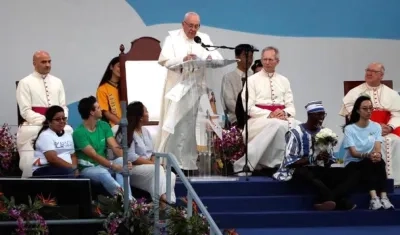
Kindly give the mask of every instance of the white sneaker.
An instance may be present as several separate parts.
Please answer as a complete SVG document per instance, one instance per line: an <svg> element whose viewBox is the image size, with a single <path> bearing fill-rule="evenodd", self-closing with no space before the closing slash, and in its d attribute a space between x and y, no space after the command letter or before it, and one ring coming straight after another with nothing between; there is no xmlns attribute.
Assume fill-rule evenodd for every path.
<svg viewBox="0 0 400 235"><path fill-rule="evenodd" d="M391 203L387 197L383 198L381 198L381 203L384 209L388 210L389 209L394 209L394 207L392 203Z"/></svg>
<svg viewBox="0 0 400 235"><path fill-rule="evenodd" d="M374 198L370 200L370 204L369 209L372 210L378 210L382 208L383 206L381 202L377 196L376 198Z"/></svg>

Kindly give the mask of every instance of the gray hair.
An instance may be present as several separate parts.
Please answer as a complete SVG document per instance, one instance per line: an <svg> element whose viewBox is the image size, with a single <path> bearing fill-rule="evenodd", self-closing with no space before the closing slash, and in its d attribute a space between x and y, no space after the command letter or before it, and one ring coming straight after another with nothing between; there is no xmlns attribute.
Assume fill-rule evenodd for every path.
<svg viewBox="0 0 400 235"><path fill-rule="evenodd" d="M273 46L269 46L267 47L266 47L262 50L261 57L263 56L264 52L268 51L272 51L271 50L275 52L275 58L278 59L280 58L279 49Z"/></svg>
<svg viewBox="0 0 400 235"><path fill-rule="evenodd" d="M199 13L198 15L196 12L187 12L184 17L183 21L184 21L190 16L196 16L200 19Z"/></svg>

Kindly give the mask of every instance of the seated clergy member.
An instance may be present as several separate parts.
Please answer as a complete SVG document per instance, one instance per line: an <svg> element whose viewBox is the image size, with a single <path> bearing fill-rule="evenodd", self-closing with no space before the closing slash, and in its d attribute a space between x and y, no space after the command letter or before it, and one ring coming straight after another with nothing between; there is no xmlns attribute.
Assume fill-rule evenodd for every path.
<svg viewBox="0 0 400 235"><path fill-rule="evenodd" d="M349 121L344 129L344 147L346 151L344 158L345 168L350 172L360 171L362 178L369 190L369 193L371 197L369 209L373 210L377 210L382 208L386 209L390 209L394 208L387 196L386 189L386 184L387 176L385 170L385 163L382 159L381 143L383 142L382 129L379 124L370 120L373 111L373 105L371 99L366 96L360 96L355 102L350 115ZM380 193L381 199L378 197L377 193Z"/></svg>
<svg viewBox="0 0 400 235"><path fill-rule="evenodd" d="M275 71L275 69L279 62L279 50L274 47L268 47L262 50L262 58L263 70L253 75L248 78L248 96L249 94L248 108L250 117L248 121L248 153L249 167L254 169L255 167L272 168L278 166L283 161L285 145L285 133L297 123L294 119L295 113L295 109L293 101L293 96L289 80ZM234 162L234 170L238 171L242 170L245 163L245 156ZM244 110L246 106L246 86L244 86L242 93L242 98ZM244 137L247 133L243 132Z"/></svg>
<svg viewBox="0 0 400 235"><path fill-rule="evenodd" d="M246 67L248 71L248 76L252 75L252 72L250 71L250 67L253 61L253 55L252 46L248 44L241 44L235 47L235 58L238 59L237 66L234 71L232 71L223 76L221 88L221 92L223 108L228 117L230 123L233 124L237 121L235 111L237 99L239 94L242 89L244 83L245 73ZM246 50L249 51L247 58L247 65L246 62Z"/></svg>
<svg viewBox="0 0 400 235"><path fill-rule="evenodd" d="M123 169L122 150L114 138L110 125L105 122L100 120L102 117L102 113L99 105L97 102L95 97L92 96L79 100L78 110L83 120L82 124L73 131L73 138L78 159L79 168L82 176L90 179L95 182L101 183L110 195L115 195L123 189L123 177L121 173ZM107 147L110 147L114 154L117 158L114 160L107 160ZM133 198L130 187L129 190L130 200L134 199ZM132 165L129 163L128 168L132 169ZM115 174L115 178L114 180L113 174Z"/></svg>
<svg viewBox="0 0 400 235"><path fill-rule="evenodd" d="M52 106L45 112L45 120L42 127L39 132L37 137L34 141L33 145L35 150L35 159L33 169L33 176L36 177L40 176L43 177L54 177L58 178L67 177L73 177L78 174L77 167L77 158L75 154L73 139L71 133L63 131L67 121L63 108L59 106Z"/></svg>
<svg viewBox="0 0 400 235"><path fill-rule="evenodd" d="M105 72L97 90L97 99L101 109L103 113L103 120L108 122L111 126L114 134L118 129L118 125L120 121L121 117L121 108L119 96L120 67L119 61L119 57L114 57L108 64Z"/></svg>
<svg viewBox="0 0 400 235"><path fill-rule="evenodd" d="M251 66L251 70L252 70L254 74L260 72L263 68L263 64L262 66L261 60L257 59L259 60L255 60L253 65Z"/></svg>
<svg viewBox="0 0 400 235"><path fill-rule="evenodd" d="M382 157L386 163L386 171L389 178L393 178L395 185L400 185L400 122L400 97L398 93L381 83L385 72L385 67L379 63L372 63L367 68L365 72L365 82L349 91L343 99L343 104L340 113L340 115L348 117L352 111L356 99L362 94L371 97L374 109L372 112L371 120L381 124L383 140L382 152L383 156Z"/></svg>
<svg viewBox="0 0 400 235"><path fill-rule="evenodd" d="M66 105L65 93L62 81L60 79L49 74L51 69L51 59L49 54L44 51L36 51L33 56L33 63L35 71L31 74L19 81L16 93L16 97L21 116L25 121L19 128L17 134L17 147L20 158L19 166L23 173L22 177L30 177L32 174L32 167L34 160L33 140L37 135L42 126L42 123L46 120L45 113L48 108L53 105L60 105L64 110L65 117L68 117L68 109ZM64 130L69 133L72 133L72 128L66 124Z"/></svg>
<svg viewBox="0 0 400 235"><path fill-rule="evenodd" d="M317 154L314 147L315 137L321 129L326 113L321 101L307 103L306 109L308 116L307 122L299 125L288 132L286 138L286 146L285 157L278 171L274 174L274 178L281 181L297 181L312 186L316 192L318 197L316 204L314 205L317 210L324 210L343 209L347 210L354 209L355 205L347 201L346 197L350 191L358 182L358 176L356 172L342 182L337 182L333 184L333 179L339 179L338 174L334 171L340 168L329 168L335 160L333 156L333 149L326 151L322 151Z"/></svg>
<svg viewBox="0 0 400 235"><path fill-rule="evenodd" d="M155 195L154 189L155 179L155 158L153 154L153 144L151 136L148 130L142 125L148 122L149 116L147 109L141 102L134 102L129 104L127 108L128 130L128 160L133 163L133 167L130 173L132 174L130 181L132 186L142 189L150 193L154 201L160 201L162 207L164 208L166 204L162 202L167 202L166 193L166 175L163 167L160 165L159 191L160 195ZM172 203L176 203L176 199L174 191L175 181L175 174L171 172L171 199ZM122 143L122 130L120 127L116 135L119 142Z"/></svg>

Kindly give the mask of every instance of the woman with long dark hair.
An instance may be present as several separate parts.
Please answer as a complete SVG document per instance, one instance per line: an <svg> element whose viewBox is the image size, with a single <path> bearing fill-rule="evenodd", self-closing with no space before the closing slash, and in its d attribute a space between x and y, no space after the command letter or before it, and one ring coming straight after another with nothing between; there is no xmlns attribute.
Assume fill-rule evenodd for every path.
<svg viewBox="0 0 400 235"><path fill-rule="evenodd" d="M166 175L163 167L160 168L159 191L160 195L155 195L154 189L155 177L155 160L153 152L153 142L150 133L143 125L148 122L149 116L147 109L141 102L133 102L128 105L127 110L128 127L127 128L128 148L129 146L128 155L128 161L132 161L133 167L130 173L131 177L130 181L132 186L142 189L150 193L154 201L160 201L161 208L165 208L166 196ZM174 173L171 173L171 200L174 204L176 200L174 189L176 177ZM121 143L122 137L122 131L120 126L116 135L119 142Z"/></svg>
<svg viewBox="0 0 400 235"><path fill-rule="evenodd" d="M78 174L77 169L77 159L75 153L73 139L71 134L64 131L64 126L65 128L67 118L65 116L64 109L59 106L52 106L46 111L45 116L46 120L44 121L43 125L34 141L33 145L35 152L35 160L32 168L34 177L51 177L55 178L73 177Z"/></svg>
<svg viewBox="0 0 400 235"><path fill-rule="evenodd" d="M345 135L343 144L346 151L344 158L344 163L347 170L351 172L356 171L360 171L363 180L368 188L371 197L369 209L373 210L377 210L382 208L387 209L393 209L394 207L387 197L386 188L386 183L387 177L385 167L385 163L382 158L381 145L383 139L381 126L377 123L370 120L373 109L372 103L370 97L365 96L361 96L354 102L354 107L351 113L349 121L344 128L344 135ZM379 199L378 193L381 195Z"/></svg>
<svg viewBox="0 0 400 235"><path fill-rule="evenodd" d="M119 57L114 57L108 64L104 74L100 83L97 90L97 100L99 104L102 111L104 121L106 121L110 124L112 128L114 133L118 128L118 124L120 120L121 116L121 111L119 94L120 74L120 70Z"/></svg>

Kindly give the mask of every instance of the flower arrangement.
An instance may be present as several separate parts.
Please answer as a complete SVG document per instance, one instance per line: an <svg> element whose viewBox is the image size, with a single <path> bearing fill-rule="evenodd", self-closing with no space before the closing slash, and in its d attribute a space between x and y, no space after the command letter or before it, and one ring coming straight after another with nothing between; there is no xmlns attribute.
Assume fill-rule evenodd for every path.
<svg viewBox="0 0 400 235"><path fill-rule="evenodd" d="M125 234L140 235L138 234L148 235L153 234L153 229L154 221L151 216L151 206L146 203L145 199L141 199L133 201L130 203L128 215L124 213L124 204L123 193L121 192L112 198L101 196L100 195L98 199L98 203L96 207L96 211L98 215L107 217L103 225L105 231L101 231L97 234L102 235L114 235L118 234L121 235Z"/></svg>
<svg viewBox="0 0 400 235"><path fill-rule="evenodd" d="M12 134L10 128L8 124L3 124L3 125L0 130L0 175L3 176L7 175L7 173L13 172L17 167L18 169L18 158L16 144L16 134Z"/></svg>
<svg viewBox="0 0 400 235"><path fill-rule="evenodd" d="M335 146L337 145L338 141L338 137L331 129L327 128L324 128L318 132L315 137L315 144L317 148L321 151L326 151L330 150Z"/></svg>
<svg viewBox="0 0 400 235"><path fill-rule="evenodd" d="M40 235L44 235L49 233L49 231L45 221L41 215L39 215L39 210L45 206L49 206L51 207L56 205L55 199L49 198L51 197L46 198L41 195L37 196L33 202L28 195L28 205L23 204L17 205L14 198L12 197L9 199L0 192L0 218L3 220L8 220L12 219L17 220L17 227L15 231L17 235L27 235L31 234ZM34 224L30 222L37 221L38 223Z"/></svg>
<svg viewBox="0 0 400 235"><path fill-rule="evenodd" d="M112 198L100 196L98 204L95 210L98 215L108 215L103 225L105 230L98 233L100 235L121 235L128 234L133 235L137 234L144 235L151 235L154 231L154 210L158 209L157 207L147 204L144 199L141 199L131 202L128 214L125 214L123 208L123 194L121 193ZM178 234L197 235L208 235L210 232L210 228L207 220L198 210L197 204L193 202L193 215L188 219L186 207L181 206L179 207L169 206L165 212L167 212L165 219L167 219L165 228L160 228L160 233L165 235L169 234L174 235ZM224 231L224 234L229 235L237 235L234 229ZM188 199L184 198L180 200L186 204ZM160 220L161 224L164 220Z"/></svg>
<svg viewBox="0 0 400 235"><path fill-rule="evenodd" d="M245 147L243 137L241 131L236 126L230 127L232 128L222 130L222 140L217 137L214 138L214 149L216 153L221 153L223 154L225 159L228 159L233 162L237 160L243 156Z"/></svg>
<svg viewBox="0 0 400 235"><path fill-rule="evenodd" d="M338 141L338 137L331 129L327 128L324 128L318 132L315 137L315 147L314 156L318 156L321 152L326 152L329 154L330 158L334 163L337 160L333 158L333 147L337 145ZM324 166L324 160L317 160L317 165L322 166Z"/></svg>

